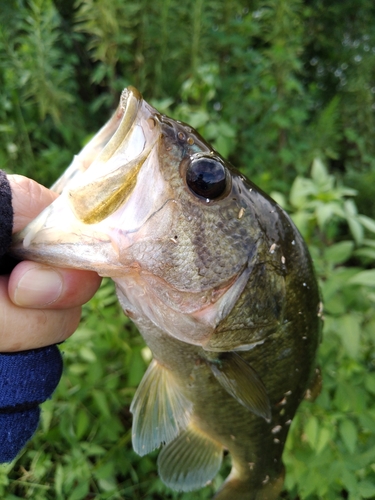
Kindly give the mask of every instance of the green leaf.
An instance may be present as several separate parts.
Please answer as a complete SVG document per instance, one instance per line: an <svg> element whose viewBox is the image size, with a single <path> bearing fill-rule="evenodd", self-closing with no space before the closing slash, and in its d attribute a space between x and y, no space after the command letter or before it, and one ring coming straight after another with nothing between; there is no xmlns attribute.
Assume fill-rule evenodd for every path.
<svg viewBox="0 0 375 500"><path fill-rule="evenodd" d="M364 453L360 454L357 455L356 460L356 464L357 464L359 468L361 468L365 467L374 462L375 458L375 448L371 445Z"/></svg>
<svg viewBox="0 0 375 500"><path fill-rule="evenodd" d="M364 239L363 242L363 244L373 248L375 248L375 240L373 239Z"/></svg>
<svg viewBox="0 0 375 500"><path fill-rule="evenodd" d="M375 285L375 269L371 269L373 270L368 270L362 271L358 273L349 279L349 283L352 284L374 287Z"/></svg>
<svg viewBox="0 0 375 500"><path fill-rule="evenodd" d="M339 431L342 439L348 451L353 454L356 448L357 441L358 437L358 433L357 428L351 420L347 419L341 422L339 427Z"/></svg>
<svg viewBox="0 0 375 500"><path fill-rule="evenodd" d="M300 232L305 238L308 234L309 226L310 226L311 216L308 212L300 211L293 214L292 215L292 219L295 224Z"/></svg>
<svg viewBox="0 0 375 500"><path fill-rule="evenodd" d="M325 257L328 262L335 264L340 264L346 261L351 255L354 248L354 241L343 241L332 245L325 250Z"/></svg>
<svg viewBox="0 0 375 500"><path fill-rule="evenodd" d="M375 249L371 248L364 247L357 250L354 253L355 256L364 257L375 260Z"/></svg>
<svg viewBox="0 0 375 500"><path fill-rule="evenodd" d="M96 356L93 350L87 346L82 346L79 351L79 354L82 359L90 363L94 363L96 360Z"/></svg>
<svg viewBox="0 0 375 500"><path fill-rule="evenodd" d="M360 318L355 315L351 314L346 314L338 318L336 323L337 327L337 332L341 339L344 347L348 355L349 356L355 359L358 357L360 344L360 334L361 330L360 325Z"/></svg>
<svg viewBox="0 0 375 500"><path fill-rule="evenodd" d="M333 270L328 279L322 283L322 287L324 299L326 301L346 286L349 282L350 278L357 274L358 268L339 267Z"/></svg>
<svg viewBox="0 0 375 500"><path fill-rule="evenodd" d="M273 191L270 196L283 208L285 209L287 207L287 203L285 195L282 193L277 191Z"/></svg>
<svg viewBox="0 0 375 500"><path fill-rule="evenodd" d="M103 391L94 390L92 393L93 398L95 401L97 407L103 416L108 418L112 415L111 414L107 400L105 393Z"/></svg>
<svg viewBox="0 0 375 500"><path fill-rule="evenodd" d="M210 118L207 112L206 112L202 110L198 110L200 111L193 112L189 118L189 121L194 128L198 128L203 126L207 123L208 123Z"/></svg>
<svg viewBox="0 0 375 500"><path fill-rule="evenodd" d="M370 231L374 233L375 233L375 220L371 218L364 215L359 215L358 218L364 227Z"/></svg>
<svg viewBox="0 0 375 500"><path fill-rule="evenodd" d="M354 499L358 498L357 497L357 491L358 481L356 475L351 471L345 468L342 472L342 478L341 476L342 484L345 488L347 490L352 494L354 495ZM351 496L348 498L352 498Z"/></svg>
<svg viewBox="0 0 375 500"><path fill-rule="evenodd" d="M357 209L356 205L353 200L349 199L351 200L345 200L344 205L345 211L349 217L352 216L352 217L356 217L358 212Z"/></svg>
<svg viewBox="0 0 375 500"><path fill-rule="evenodd" d="M321 427L319 434L316 447L316 453L318 454L322 452L325 448L329 442L332 437L332 435L331 431L327 428L323 427L322 429Z"/></svg>
<svg viewBox="0 0 375 500"><path fill-rule="evenodd" d="M366 375L365 380L365 386L368 391L373 394L375 394L375 375L374 373L370 373Z"/></svg>
<svg viewBox="0 0 375 500"><path fill-rule="evenodd" d="M54 482L54 488L57 496L61 496L62 495L62 491L64 476L64 470L62 465L61 464L57 464L55 473Z"/></svg>
<svg viewBox="0 0 375 500"><path fill-rule="evenodd" d="M355 240L358 245L362 244L364 234L363 227L356 217L351 216L347 216L347 221L351 232Z"/></svg>
<svg viewBox="0 0 375 500"><path fill-rule="evenodd" d="M75 419L76 429L76 434L78 439L81 439L85 434L89 426L90 422L90 420L87 414L87 411L83 409L80 409Z"/></svg>
<svg viewBox="0 0 375 500"><path fill-rule="evenodd" d="M74 489L68 498L68 500L84 500L89 492L89 482L87 481L81 481Z"/></svg>
<svg viewBox="0 0 375 500"><path fill-rule="evenodd" d="M315 192L316 190L311 180L300 177L296 177L291 189L289 198L291 205L297 208L303 208L307 201L307 197Z"/></svg>
<svg viewBox="0 0 375 500"><path fill-rule="evenodd" d="M316 215L319 227L322 231L327 222L331 219L334 214L334 210L331 208L335 205L328 203L329 204L323 203L319 203L319 204L316 209Z"/></svg>
<svg viewBox="0 0 375 500"><path fill-rule="evenodd" d="M42 408L41 417L41 422L43 430L43 432L47 433L47 432L50 428L53 415L53 402L52 400L48 400L43 404Z"/></svg>
<svg viewBox="0 0 375 500"><path fill-rule="evenodd" d="M311 172L311 176L314 181L319 184L324 184L329 176L326 168L324 164L320 158L315 158L313 162Z"/></svg>
<svg viewBox="0 0 375 500"><path fill-rule="evenodd" d="M143 346L138 347L133 349L129 364L129 371L128 376L127 385L131 387L137 386L140 382L146 370L146 365L142 356L142 352Z"/></svg>
<svg viewBox="0 0 375 500"><path fill-rule="evenodd" d="M360 494L363 498L374 498L375 496L375 485L369 481L365 480L364 480L358 483L358 490Z"/></svg>
<svg viewBox="0 0 375 500"><path fill-rule="evenodd" d="M311 416L307 422L304 427L304 432L306 436L307 440L310 445L312 449L316 449L318 433L319 427L317 418L313 416Z"/></svg>

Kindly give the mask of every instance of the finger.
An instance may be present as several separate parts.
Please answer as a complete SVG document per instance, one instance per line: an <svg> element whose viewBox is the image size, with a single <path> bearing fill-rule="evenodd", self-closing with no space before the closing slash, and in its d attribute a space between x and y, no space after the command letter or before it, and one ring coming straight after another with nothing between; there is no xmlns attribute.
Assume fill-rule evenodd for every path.
<svg viewBox="0 0 375 500"><path fill-rule="evenodd" d="M13 228L13 232L16 232L22 229L32 220L45 208L49 205L56 199L58 195L40 184L26 177L19 175L8 175L7 177L9 181L12 193L12 204L14 213Z"/></svg>
<svg viewBox="0 0 375 500"><path fill-rule="evenodd" d="M96 273L89 271L80 271L76 270L55 268L28 261L23 261L14 268L10 276L8 288L9 296L15 305L31 308L64 309L79 306L87 302L95 293L100 285L101 279Z"/></svg>
<svg viewBox="0 0 375 500"><path fill-rule="evenodd" d="M32 349L42 347L60 342L72 335L77 328L80 320L81 311L80 307L72 308L68 310L58 310L34 309L22 308L14 304L10 300L8 294L8 278L4 276L0 276L0 352L11 352Z"/></svg>

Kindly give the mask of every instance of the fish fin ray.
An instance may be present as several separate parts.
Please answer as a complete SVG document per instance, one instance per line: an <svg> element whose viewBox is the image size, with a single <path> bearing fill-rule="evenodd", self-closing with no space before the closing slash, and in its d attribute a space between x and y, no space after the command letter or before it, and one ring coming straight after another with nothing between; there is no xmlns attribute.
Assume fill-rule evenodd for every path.
<svg viewBox="0 0 375 500"><path fill-rule="evenodd" d="M222 353L223 355L219 360L209 361L212 372L223 388L241 404L257 415L264 418L267 422L271 420L271 411L269 399L264 384L256 372L240 355L235 352Z"/></svg>
<svg viewBox="0 0 375 500"><path fill-rule="evenodd" d="M181 432L176 439L164 447L161 451L158 457L158 468L159 474L163 482L172 489L179 491L192 491L201 488L214 478L219 470L222 462L223 448L221 444L213 440L205 433L190 424L187 429Z"/></svg>
<svg viewBox="0 0 375 500"><path fill-rule="evenodd" d="M153 360L147 370L137 390L131 405L130 410L133 414L132 438L133 448L136 453L142 456L154 450L162 444L171 442L189 423L192 410L192 404L182 393L171 372L155 360Z"/></svg>

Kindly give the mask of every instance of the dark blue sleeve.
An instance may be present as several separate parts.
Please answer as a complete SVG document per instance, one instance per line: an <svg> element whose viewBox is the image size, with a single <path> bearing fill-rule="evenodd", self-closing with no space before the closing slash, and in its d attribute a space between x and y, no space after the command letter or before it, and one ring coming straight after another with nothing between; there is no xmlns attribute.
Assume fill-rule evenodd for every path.
<svg viewBox="0 0 375 500"><path fill-rule="evenodd" d="M63 363L61 355L57 347L53 345L48 347L14 353L0 353L0 464L12 461L32 436L38 425L40 413L39 405L51 396L61 377ZM6 256L6 252L10 246L13 221L13 216L11 190L5 174L0 170L0 270L10 269L13 263L11 259Z"/></svg>
<svg viewBox="0 0 375 500"><path fill-rule="evenodd" d="M5 254L11 243L12 234L13 218L12 200L11 191L6 175L0 170L0 258Z"/></svg>

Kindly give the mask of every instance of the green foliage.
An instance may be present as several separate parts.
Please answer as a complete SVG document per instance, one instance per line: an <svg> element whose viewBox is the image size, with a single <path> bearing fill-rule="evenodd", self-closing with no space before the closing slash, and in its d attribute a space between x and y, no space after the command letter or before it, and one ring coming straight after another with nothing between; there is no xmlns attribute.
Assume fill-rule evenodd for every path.
<svg viewBox="0 0 375 500"><path fill-rule="evenodd" d="M161 111L195 126L215 148L288 209L309 245L320 282L324 302L325 330L319 356L324 388L315 403L303 403L293 423L284 458L288 469L283 498L305 500L375 498L375 399L375 307L375 197L375 143L373 139L375 102L374 64L375 43L374 4L368 0L330 2L293 0L188 0L184 3L171 0L9 0L0 4L0 163L7 171L27 175L47 185L52 183L70 162L71 158L105 121L116 106L122 87L134 85ZM131 449L129 404L149 359L149 351L119 308L111 283L107 281L85 309L82 322L76 334L61 347L65 357L65 374L52 400L43 405L43 421L36 436L13 465L0 468L0 497L9 500L20 498L46 499L209 499L227 474L228 463L213 485L193 494L173 494L158 480L154 455L139 458Z"/></svg>
<svg viewBox="0 0 375 500"><path fill-rule="evenodd" d="M284 458L287 468L286 487L293 499L297 493L300 499L317 500L321 498L335 500L342 497L351 499L374 498L375 494L375 433L375 360L373 347L375 338L375 274L373 269L364 269L369 255L364 250L374 248L374 220L360 215L352 198L354 191L338 185L320 161L316 160L313 165L311 178L297 177L292 187L289 199L293 218L309 244L319 278L324 306L324 339L320 348L318 361L322 369L323 389L315 404L303 403L293 423Z"/></svg>
<svg viewBox="0 0 375 500"><path fill-rule="evenodd" d="M183 2L168 0L127 0L11 0L0 7L0 115L1 119L0 158L7 169L35 176L45 183L50 183L68 162L69 158L105 120L115 106L122 88L130 84L139 88L150 102L168 104L168 113L193 123L221 152L267 190L277 188L286 191L296 174L306 175L313 159L317 157L328 161L359 185L361 172L374 168L374 143L371 132L374 127L375 89L372 59L375 48L375 29L370 21L374 6L367 0L361 0L354 9L349 0L325 4L319 0L307 3L300 0L262 0L225 2L218 0L190 0Z"/></svg>
<svg viewBox="0 0 375 500"><path fill-rule="evenodd" d="M74 65L76 58L72 51L71 41L61 35L61 19L52 1L48 0L33 0L27 6L19 1L17 8L10 2L2 6L2 21L0 25L0 80L1 84L0 99L0 111L2 136L0 154L3 167L30 176L38 177L38 172L47 170L45 165L48 161L49 175L44 174L45 180L53 180L72 155L55 144L65 136L75 135L69 128L66 112L74 102L77 88L74 78ZM49 133L54 128L54 134Z"/></svg>
<svg viewBox="0 0 375 500"><path fill-rule="evenodd" d="M339 231L337 218L347 222L352 236L358 245L363 243L365 228L375 233L375 226L372 219L358 213L357 208L352 199L346 197L357 195L357 191L336 184L334 176L329 175L323 163L316 158L312 164L311 179L297 177L292 186L290 194L290 202L293 213L293 217L304 237L309 241L312 233L316 226L329 237L328 242L333 238L337 238Z"/></svg>

